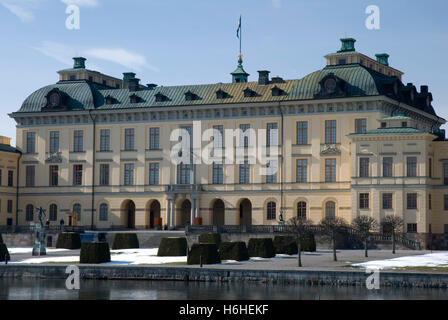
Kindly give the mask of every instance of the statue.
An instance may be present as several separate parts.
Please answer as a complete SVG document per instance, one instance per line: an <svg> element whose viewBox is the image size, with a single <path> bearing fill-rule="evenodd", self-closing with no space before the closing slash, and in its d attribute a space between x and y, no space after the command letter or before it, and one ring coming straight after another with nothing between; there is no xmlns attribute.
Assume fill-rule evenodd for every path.
<svg viewBox="0 0 448 320"><path fill-rule="evenodd" d="M280 210L279 221L278 226L279 224L279 232L283 232L284 221L283 218L283 210Z"/></svg>
<svg viewBox="0 0 448 320"><path fill-rule="evenodd" d="M34 232L34 243L32 255L35 256L39 256L46 255L45 240L45 228L43 223L43 219L46 217L45 211L46 210L41 207L37 208L38 214L39 223L33 224L31 224L31 228Z"/></svg>

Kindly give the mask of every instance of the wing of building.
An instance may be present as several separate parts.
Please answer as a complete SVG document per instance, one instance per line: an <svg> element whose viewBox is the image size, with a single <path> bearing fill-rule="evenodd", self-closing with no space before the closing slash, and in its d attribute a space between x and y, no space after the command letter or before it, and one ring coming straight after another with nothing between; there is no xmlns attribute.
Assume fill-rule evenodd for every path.
<svg viewBox="0 0 448 320"><path fill-rule="evenodd" d="M17 123L17 146L21 150L18 225L27 225L36 217L28 213L40 206L46 208L52 224L56 224L70 213L76 213L78 225L100 228L118 227L137 228L151 228L161 225L184 227L186 223L201 223L205 225L277 225L281 214L284 220L297 215L305 216L316 222L327 216L340 216L349 221L360 215L370 215L379 220L390 214L404 217L408 233L445 233L448 223L448 143L441 127L446 121L436 115L428 87L402 83L402 72L389 66L388 54L378 54L375 60L355 51L355 39L342 39L342 48L338 52L326 55L326 67L300 79L286 81L279 77L269 78L269 71L259 71L258 81L250 82L241 57L229 83L164 87L151 84L142 86L134 73L125 73L122 80L86 69L84 58L75 58L75 68L59 71L60 81L40 89L29 96L18 111L10 115ZM184 161L179 164L172 163L172 147L179 142L170 140L170 136L180 127L193 134L192 141L204 135L206 129L215 129L212 142L214 149L226 145L226 161L208 164ZM251 162L250 152L262 142L274 145L276 140L279 147L278 160ZM238 151L227 157L228 144L234 137L236 146L230 147L234 151L249 150L247 157L237 158ZM193 143L191 158L200 157L199 146Z"/></svg>

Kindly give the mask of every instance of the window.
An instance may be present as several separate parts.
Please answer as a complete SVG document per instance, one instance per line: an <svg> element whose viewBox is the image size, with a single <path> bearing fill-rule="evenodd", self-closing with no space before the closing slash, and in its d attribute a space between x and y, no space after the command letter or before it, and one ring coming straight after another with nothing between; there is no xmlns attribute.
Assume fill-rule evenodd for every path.
<svg viewBox="0 0 448 320"><path fill-rule="evenodd" d="M302 122L297 122L297 145L307 145L308 143L308 122L304 121L300 121Z"/></svg>
<svg viewBox="0 0 448 320"><path fill-rule="evenodd" d="M241 124L240 127L241 132L240 141L240 146L245 147L245 148L249 146L249 133L250 125L248 124Z"/></svg>
<svg viewBox="0 0 448 320"><path fill-rule="evenodd" d="M223 164L221 163L215 163L214 161L213 166L213 184L223 184Z"/></svg>
<svg viewBox="0 0 448 320"><path fill-rule="evenodd" d="M35 185L35 166L26 166L26 187L34 187Z"/></svg>
<svg viewBox="0 0 448 320"><path fill-rule="evenodd" d="M428 194L428 209L431 210L432 210L432 195L430 194Z"/></svg>
<svg viewBox="0 0 448 320"><path fill-rule="evenodd" d="M158 150L159 148L159 141L160 129L158 128L150 128L150 144L149 149L152 150Z"/></svg>
<svg viewBox="0 0 448 320"><path fill-rule="evenodd" d="M14 178L14 172L12 171L8 171L8 187L13 187L14 181L13 182Z"/></svg>
<svg viewBox="0 0 448 320"><path fill-rule="evenodd" d="M212 126L214 131L213 134L213 148L217 148L215 149L222 148L223 146L223 126L221 125Z"/></svg>
<svg viewBox="0 0 448 320"><path fill-rule="evenodd" d="M297 217L302 219L306 219L306 215L307 207L306 202L300 201L302 202L298 202L297 207Z"/></svg>
<svg viewBox="0 0 448 320"><path fill-rule="evenodd" d="M49 152L53 154L59 152L59 132L57 131L51 131L50 134L50 148Z"/></svg>
<svg viewBox="0 0 448 320"><path fill-rule="evenodd" d="M250 176L250 171L249 173L250 168L249 163L248 161L244 161L240 163L239 170L239 183L242 184L249 184Z"/></svg>
<svg viewBox="0 0 448 320"><path fill-rule="evenodd" d="M360 177L369 177L369 158L360 158Z"/></svg>
<svg viewBox="0 0 448 320"><path fill-rule="evenodd" d="M33 205L30 204L26 206L26 220L27 222L35 220L34 219L34 209Z"/></svg>
<svg viewBox="0 0 448 320"><path fill-rule="evenodd" d="M362 209L369 209L369 193L360 193L359 196L359 208Z"/></svg>
<svg viewBox="0 0 448 320"><path fill-rule="evenodd" d="M444 227L444 233L447 234L448 234L448 224L445 224Z"/></svg>
<svg viewBox="0 0 448 320"><path fill-rule="evenodd" d="M124 167L124 185L134 185L134 164L125 164Z"/></svg>
<svg viewBox="0 0 448 320"><path fill-rule="evenodd" d="M58 186L58 166L50 166L49 169L50 174L49 177L49 185L52 186Z"/></svg>
<svg viewBox="0 0 448 320"><path fill-rule="evenodd" d="M444 185L448 185L448 163L443 163L443 181Z"/></svg>
<svg viewBox="0 0 448 320"><path fill-rule="evenodd" d="M277 135L278 131L278 127L277 123L268 123L267 126L267 135L266 140L267 138L266 145L267 146L277 146L278 144L278 137Z"/></svg>
<svg viewBox="0 0 448 320"><path fill-rule="evenodd" d="M335 144L336 142L336 120L326 120L325 123L325 143L328 144Z"/></svg>
<svg viewBox="0 0 448 320"><path fill-rule="evenodd" d="M36 139L36 135L35 132L27 132L26 139L27 140L26 145L26 152L30 154L34 154L35 152Z"/></svg>
<svg viewBox="0 0 448 320"><path fill-rule="evenodd" d="M0 168L0 187L2 184L2 171Z"/></svg>
<svg viewBox="0 0 448 320"><path fill-rule="evenodd" d="M448 195L444 195L444 210L447 211L448 211Z"/></svg>
<svg viewBox="0 0 448 320"><path fill-rule="evenodd" d="M408 157L407 160L407 177L416 177L417 175L417 158L415 157Z"/></svg>
<svg viewBox="0 0 448 320"><path fill-rule="evenodd" d="M339 65L343 65L347 63L346 60L347 59L338 59L338 63Z"/></svg>
<svg viewBox="0 0 448 320"><path fill-rule="evenodd" d="M134 149L134 129L125 129L125 150L128 151L133 151Z"/></svg>
<svg viewBox="0 0 448 320"><path fill-rule="evenodd" d="M267 205L267 220L275 220L276 218L276 203L274 202L269 202Z"/></svg>
<svg viewBox="0 0 448 320"><path fill-rule="evenodd" d="M74 165L73 168L73 185L76 186L81 186L82 184L82 176L83 166L81 165Z"/></svg>
<svg viewBox="0 0 448 320"><path fill-rule="evenodd" d="M108 129L102 129L100 132L100 151L105 152L110 151L110 130Z"/></svg>
<svg viewBox="0 0 448 320"><path fill-rule="evenodd" d="M393 194L391 193L385 193L382 195L383 201L383 209L385 210L389 210L393 209Z"/></svg>
<svg viewBox="0 0 448 320"><path fill-rule="evenodd" d="M393 175L393 158L391 157L386 157L384 158L383 159L383 177L392 177Z"/></svg>
<svg viewBox="0 0 448 320"><path fill-rule="evenodd" d="M355 122L355 133L365 133L367 128L366 121L366 119L356 119Z"/></svg>
<svg viewBox="0 0 448 320"><path fill-rule="evenodd" d="M277 181L277 169L278 171L277 161L269 161L267 164L267 169L266 174L267 172L266 179L266 183L276 183Z"/></svg>
<svg viewBox="0 0 448 320"><path fill-rule="evenodd" d="M81 220L81 205L79 204L74 204L73 207L73 213L76 214L77 214L77 219L79 223Z"/></svg>
<svg viewBox="0 0 448 320"><path fill-rule="evenodd" d="M101 164L100 167L100 185L104 186L108 186L109 184L109 173L110 169L109 164Z"/></svg>
<svg viewBox="0 0 448 320"><path fill-rule="evenodd" d="M326 203L325 208L325 214L326 218L330 219L334 219L336 217L335 212L335 202L331 201L330 201Z"/></svg>
<svg viewBox="0 0 448 320"><path fill-rule="evenodd" d="M149 166L150 173L149 174L149 184L152 185L158 185L159 183L159 163L150 163Z"/></svg>
<svg viewBox="0 0 448 320"><path fill-rule="evenodd" d="M429 178L432 178L432 160L430 157L428 165L428 174Z"/></svg>
<svg viewBox="0 0 448 320"><path fill-rule="evenodd" d="M74 147L73 151L76 152L82 152L83 150L83 131L81 130L75 130L74 133Z"/></svg>
<svg viewBox="0 0 448 320"><path fill-rule="evenodd" d="M415 193L410 193L408 194L407 195L407 209L413 210L417 209L417 194Z"/></svg>
<svg viewBox="0 0 448 320"><path fill-rule="evenodd" d="M326 159L325 162L325 181L328 182L336 182L336 159Z"/></svg>
<svg viewBox="0 0 448 320"><path fill-rule="evenodd" d="M13 211L13 200L7 200L7 213L12 213Z"/></svg>
<svg viewBox="0 0 448 320"><path fill-rule="evenodd" d="M53 204L51 205L50 206L49 220L51 221L57 221L57 209L58 211L57 205Z"/></svg>
<svg viewBox="0 0 448 320"><path fill-rule="evenodd" d="M101 204L100 207L100 211L99 220L102 221L107 221L108 219L108 205L106 204Z"/></svg>
<svg viewBox="0 0 448 320"><path fill-rule="evenodd" d="M296 179L297 183L306 183L307 181L307 160L305 159L298 159L297 162L297 166Z"/></svg>
<svg viewBox="0 0 448 320"><path fill-rule="evenodd" d="M417 224L415 223L410 223L408 224L407 225L407 232L410 233L417 233Z"/></svg>
<svg viewBox="0 0 448 320"><path fill-rule="evenodd" d="M177 180L178 184L190 184L190 164L188 164L180 163L178 166L178 173Z"/></svg>
<svg viewBox="0 0 448 320"><path fill-rule="evenodd" d="M381 128L386 128L387 127L387 123L385 122L381 122Z"/></svg>
<svg viewBox="0 0 448 320"><path fill-rule="evenodd" d="M407 122L402 122L402 127L405 128L407 127Z"/></svg>

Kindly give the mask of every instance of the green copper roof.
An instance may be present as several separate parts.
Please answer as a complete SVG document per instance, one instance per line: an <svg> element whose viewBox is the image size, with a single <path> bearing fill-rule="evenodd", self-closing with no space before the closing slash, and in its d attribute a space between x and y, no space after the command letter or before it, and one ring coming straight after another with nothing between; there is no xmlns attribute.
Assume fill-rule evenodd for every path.
<svg viewBox="0 0 448 320"><path fill-rule="evenodd" d="M14 147L10 146L11 145L0 144L0 152L4 152L17 153L22 153L19 150Z"/></svg>
<svg viewBox="0 0 448 320"><path fill-rule="evenodd" d="M420 134L424 134L428 132L420 130L413 128L403 128L399 127L401 128L380 128L375 130L371 130L364 133L356 133L348 135L350 136L359 136L378 135L407 135Z"/></svg>
<svg viewBox="0 0 448 320"><path fill-rule="evenodd" d="M380 119L380 121L383 120L409 120L413 119L409 117L404 115L396 115L398 116L393 116Z"/></svg>

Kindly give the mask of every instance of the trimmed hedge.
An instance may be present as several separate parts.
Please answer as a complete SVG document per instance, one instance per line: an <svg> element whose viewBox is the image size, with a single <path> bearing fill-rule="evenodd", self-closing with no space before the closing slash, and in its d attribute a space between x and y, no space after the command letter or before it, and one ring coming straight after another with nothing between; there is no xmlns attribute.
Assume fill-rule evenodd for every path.
<svg viewBox="0 0 448 320"><path fill-rule="evenodd" d="M188 247L186 238L184 237L182 238L162 238L158 249L158 256L186 256Z"/></svg>
<svg viewBox="0 0 448 320"><path fill-rule="evenodd" d="M107 262L111 262L109 246L107 242L85 242L87 243L82 243L80 257L80 263L90 263L94 264Z"/></svg>
<svg viewBox="0 0 448 320"><path fill-rule="evenodd" d="M7 248L6 244L2 243L0 243L0 261L5 261L5 255L6 255L9 262L10 258L9 252Z"/></svg>
<svg viewBox="0 0 448 320"><path fill-rule="evenodd" d="M250 240L249 238L248 248L248 252L250 257L255 257L270 258L275 257L275 251L272 239L270 238L251 238Z"/></svg>
<svg viewBox="0 0 448 320"><path fill-rule="evenodd" d="M218 248L216 244L210 243L199 243L197 244L193 244L188 254L187 261L187 265L199 265L202 260L202 264L213 264L222 263L218 252Z"/></svg>
<svg viewBox="0 0 448 320"><path fill-rule="evenodd" d="M247 247L245 242L221 242L219 249L219 254L221 259L224 260L231 260L242 261L249 260L249 256Z"/></svg>
<svg viewBox="0 0 448 320"><path fill-rule="evenodd" d="M217 245L217 247L219 247L221 242L221 237L219 233L204 233L199 235L199 243L212 243Z"/></svg>
<svg viewBox="0 0 448 320"><path fill-rule="evenodd" d="M115 236L114 241L112 247L113 250L126 249L130 249L139 248L139 241L136 233L117 233Z"/></svg>
<svg viewBox="0 0 448 320"><path fill-rule="evenodd" d="M313 233L306 233L303 237L301 243L301 251L304 252L315 252L316 250L316 245L315 238Z"/></svg>
<svg viewBox="0 0 448 320"><path fill-rule="evenodd" d="M0 236L0 243L3 243L3 239L1 233Z"/></svg>
<svg viewBox="0 0 448 320"><path fill-rule="evenodd" d="M275 236L273 242L276 254L282 254L293 255L298 253L298 248L297 243L295 237L289 236Z"/></svg>
<svg viewBox="0 0 448 320"><path fill-rule="evenodd" d="M56 248L71 249L80 249L81 247L81 241L80 234L78 233L59 233L56 245Z"/></svg>

